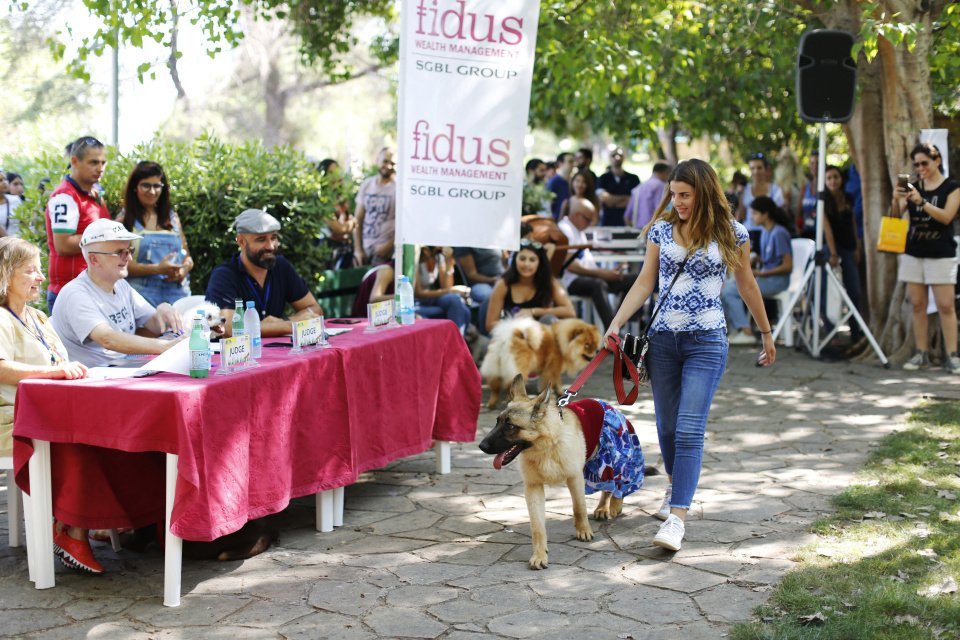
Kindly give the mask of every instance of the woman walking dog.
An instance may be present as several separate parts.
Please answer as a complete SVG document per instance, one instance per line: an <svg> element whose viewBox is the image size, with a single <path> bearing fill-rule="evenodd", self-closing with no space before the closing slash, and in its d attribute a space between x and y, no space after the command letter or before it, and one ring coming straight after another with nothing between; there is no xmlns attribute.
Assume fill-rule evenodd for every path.
<svg viewBox="0 0 960 640"><path fill-rule="evenodd" d="M650 329L650 345L646 358L654 400L659 443L669 483L657 517L665 521L654 538L654 544L672 551L680 550L685 528L684 523L699 480L706 423L712 399L725 368L728 345L720 295L727 267L734 273L739 293L755 320L762 335L763 349L757 363L763 367L775 363L776 351L761 294L751 268L748 231L733 218L721 184L713 168L704 161L694 159L679 163L669 177L669 189L647 229L647 250L640 276L625 298L604 337L618 334L622 325L640 309L652 293L657 276L661 292L680 274L660 304L664 305Z"/></svg>

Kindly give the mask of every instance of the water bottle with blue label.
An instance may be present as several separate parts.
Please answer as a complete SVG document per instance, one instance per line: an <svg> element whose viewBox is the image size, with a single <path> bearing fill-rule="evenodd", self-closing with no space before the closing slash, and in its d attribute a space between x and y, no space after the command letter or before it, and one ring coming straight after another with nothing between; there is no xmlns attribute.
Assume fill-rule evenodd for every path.
<svg viewBox="0 0 960 640"><path fill-rule="evenodd" d="M414 312L414 293L412 284L407 276L403 275L400 280L398 291L400 306L400 322L404 325L410 325L414 324L415 317Z"/></svg>
<svg viewBox="0 0 960 640"><path fill-rule="evenodd" d="M254 301L246 301L246 310L243 315L243 322L246 333L250 336L251 348L251 354L254 359L259 359L262 355L262 345L260 319L258 311L256 310Z"/></svg>

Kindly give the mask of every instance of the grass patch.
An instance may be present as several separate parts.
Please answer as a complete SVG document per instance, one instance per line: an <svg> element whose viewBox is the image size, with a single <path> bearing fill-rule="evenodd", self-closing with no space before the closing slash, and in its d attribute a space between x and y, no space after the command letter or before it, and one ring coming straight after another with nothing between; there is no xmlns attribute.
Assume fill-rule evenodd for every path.
<svg viewBox="0 0 960 640"><path fill-rule="evenodd" d="M814 523L811 529L820 537L817 543L798 552L799 568L787 574L773 592L767 604L757 608L755 621L736 625L729 636L735 640L846 640L861 639L906 640L960 638L960 508L960 401L936 401L923 404L913 412L906 430L887 436L869 458L856 483L832 500L837 513Z"/></svg>

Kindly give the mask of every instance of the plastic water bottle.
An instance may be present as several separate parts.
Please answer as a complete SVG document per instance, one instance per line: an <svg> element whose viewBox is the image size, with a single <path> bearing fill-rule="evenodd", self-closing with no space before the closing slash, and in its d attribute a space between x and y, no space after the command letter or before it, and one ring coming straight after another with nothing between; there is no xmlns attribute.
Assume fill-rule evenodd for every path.
<svg viewBox="0 0 960 640"><path fill-rule="evenodd" d="M400 279L398 291L400 306L400 318L401 324L408 325L414 324L415 317L414 314L414 294L412 285L408 277L404 275Z"/></svg>
<svg viewBox="0 0 960 640"><path fill-rule="evenodd" d="M197 315L194 319L189 342L190 363L189 374L191 378L207 378L211 367L211 358L209 341L203 337L203 328L205 323L205 319L202 311L198 311Z"/></svg>
<svg viewBox="0 0 960 640"><path fill-rule="evenodd" d="M250 336L252 355L253 359L259 359L262 355L262 345L260 321L259 314L255 307L254 301L246 301L246 310L243 315L243 322L246 333Z"/></svg>
<svg viewBox="0 0 960 640"><path fill-rule="evenodd" d="M237 337L244 334L245 330L244 319L244 305L242 299L235 299L235 308L231 326L232 332L232 337Z"/></svg>

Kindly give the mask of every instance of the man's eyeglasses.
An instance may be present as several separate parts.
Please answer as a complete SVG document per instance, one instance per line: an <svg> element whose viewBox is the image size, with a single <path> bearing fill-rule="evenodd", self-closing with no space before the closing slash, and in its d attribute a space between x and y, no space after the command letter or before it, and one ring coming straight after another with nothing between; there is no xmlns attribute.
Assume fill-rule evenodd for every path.
<svg viewBox="0 0 960 640"><path fill-rule="evenodd" d="M540 250L543 248L543 244L538 241L524 239L520 241L520 248L531 248L536 250Z"/></svg>
<svg viewBox="0 0 960 640"><path fill-rule="evenodd" d="M105 255L113 256L118 258L131 257L131 259L135 252L134 248L129 248L111 252L107 252L89 251L90 254Z"/></svg>
<svg viewBox="0 0 960 640"><path fill-rule="evenodd" d="M152 183L142 182L138 184L138 189L145 192L150 192L154 191L161 192L165 186L163 183Z"/></svg>
<svg viewBox="0 0 960 640"><path fill-rule="evenodd" d="M766 160L766 158L765 154L761 152L759 152L752 154L749 158L749 160Z"/></svg>

